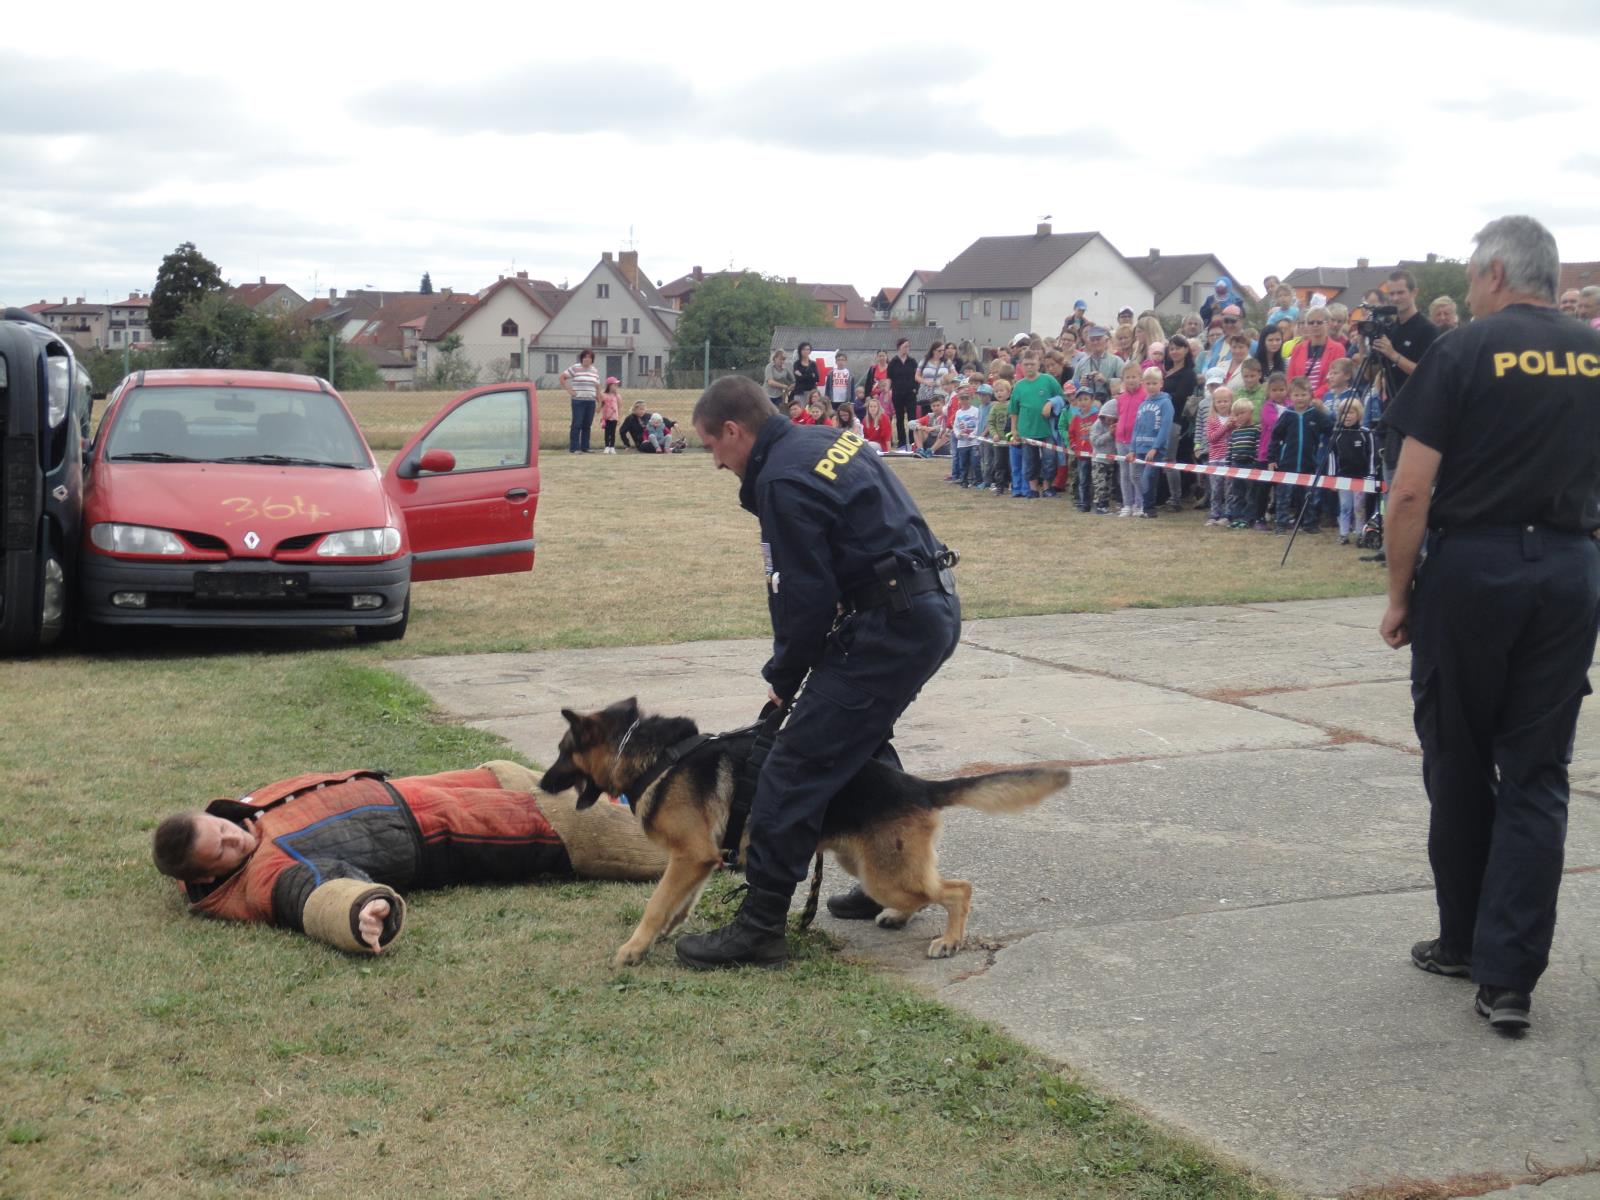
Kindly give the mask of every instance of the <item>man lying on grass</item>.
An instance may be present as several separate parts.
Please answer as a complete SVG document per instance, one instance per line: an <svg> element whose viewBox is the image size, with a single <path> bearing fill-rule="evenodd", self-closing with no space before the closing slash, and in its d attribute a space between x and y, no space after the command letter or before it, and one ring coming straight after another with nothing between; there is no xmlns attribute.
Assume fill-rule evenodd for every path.
<svg viewBox="0 0 1600 1200"><path fill-rule="evenodd" d="M302 775L275 783L238 800L216 799L202 811L181 812L165 819L154 832L153 857L158 870L181 881L191 911L224 919L264 922L297 929L346 951L378 953L395 939L403 926L405 906L398 889L437 887L466 883L519 882L544 877L645 881L660 877L666 856L646 839L632 813L615 804L600 804L577 812L575 794L535 795L535 776L519 764L495 760L475 769L389 780L370 770Z"/></svg>

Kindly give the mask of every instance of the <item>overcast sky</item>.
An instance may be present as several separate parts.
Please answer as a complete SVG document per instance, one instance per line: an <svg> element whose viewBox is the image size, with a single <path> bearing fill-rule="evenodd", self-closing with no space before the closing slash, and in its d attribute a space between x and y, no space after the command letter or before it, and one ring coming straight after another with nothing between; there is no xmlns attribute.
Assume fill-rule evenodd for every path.
<svg viewBox="0 0 1600 1200"><path fill-rule="evenodd" d="M603 251L635 244L650 277L667 281L697 264L855 284L866 297L919 268L939 268L978 236L1028 233L1048 213L1056 231L1102 230L1124 254L1213 252L1253 286L1269 271L1469 252L1471 234L1493 215L1527 211L1554 229L1564 261L1600 259L1599 3L1589 0L1397 0L1369 7L1325 2L925 4L878 17L879 5L526 4L458 4L76 5L8 5L0 73L0 303L83 296L100 303L152 285L161 256L190 239L236 284L264 275L309 297L330 287L414 289L426 269L436 285L475 291L511 269L576 283Z"/></svg>

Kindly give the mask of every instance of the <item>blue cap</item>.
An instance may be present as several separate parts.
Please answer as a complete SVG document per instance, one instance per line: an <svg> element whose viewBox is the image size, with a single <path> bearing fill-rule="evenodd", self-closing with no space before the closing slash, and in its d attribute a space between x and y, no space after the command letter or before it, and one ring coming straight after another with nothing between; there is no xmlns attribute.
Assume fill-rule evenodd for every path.
<svg viewBox="0 0 1600 1200"><path fill-rule="evenodd" d="M1077 299L1072 307L1076 310L1086 310L1087 305L1085 301L1081 299Z"/></svg>
<svg viewBox="0 0 1600 1200"><path fill-rule="evenodd" d="M1231 287L1231 282L1227 276L1219 276L1215 286L1220 287Z"/></svg>

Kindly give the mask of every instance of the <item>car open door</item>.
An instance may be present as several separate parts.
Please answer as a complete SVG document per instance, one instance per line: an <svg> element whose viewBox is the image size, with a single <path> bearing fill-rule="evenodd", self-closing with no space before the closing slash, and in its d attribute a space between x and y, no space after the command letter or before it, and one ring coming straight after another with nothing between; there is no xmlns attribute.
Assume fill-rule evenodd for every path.
<svg viewBox="0 0 1600 1200"><path fill-rule="evenodd" d="M473 389L453 399L408 442L386 471L385 487L405 516L413 555L413 582L531 570L534 558L533 528L539 489L537 397L532 383L506 383Z"/></svg>

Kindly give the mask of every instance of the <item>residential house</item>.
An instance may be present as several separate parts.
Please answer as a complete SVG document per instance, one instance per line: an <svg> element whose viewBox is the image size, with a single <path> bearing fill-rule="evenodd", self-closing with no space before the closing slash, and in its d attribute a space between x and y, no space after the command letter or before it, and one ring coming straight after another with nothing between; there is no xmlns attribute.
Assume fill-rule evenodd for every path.
<svg viewBox="0 0 1600 1200"><path fill-rule="evenodd" d="M229 289L230 299L264 315L279 315L297 311L305 306L307 301L287 285L268 282L265 276L260 276L257 283L236 286Z"/></svg>
<svg viewBox="0 0 1600 1200"><path fill-rule="evenodd" d="M82 350L106 348L109 329L109 308L105 305L85 303L85 297L78 297L70 304L64 296L61 303L45 308L38 314L53 331L67 338Z"/></svg>
<svg viewBox="0 0 1600 1200"><path fill-rule="evenodd" d="M426 373L436 362L440 341L453 335L461 340L461 355L478 369L481 381L530 378L537 374L537 363L529 367L530 349L561 303L551 298L553 285L529 278L525 271L511 277L503 276L480 293L472 305L437 306L427 317L414 318L404 327L412 332L404 344L415 347L417 367Z"/></svg>
<svg viewBox="0 0 1600 1200"><path fill-rule="evenodd" d="M927 320L942 327L951 339L972 341L980 347L1007 344L1020 333L1056 334L1072 312L1075 300L1084 299L1091 319L1110 320L1123 304L1138 312L1152 307L1153 285L1099 232L1054 234L1049 224L1039 224L1034 235L979 238L921 288L926 301L923 311Z"/></svg>
<svg viewBox="0 0 1600 1200"><path fill-rule="evenodd" d="M660 295L674 311L683 311L691 300L696 289L707 280L717 277L742 274L745 272L725 271L704 272L701 266L696 265L688 273L661 286L658 290Z"/></svg>
<svg viewBox="0 0 1600 1200"><path fill-rule="evenodd" d="M874 324L874 314L853 285L839 284L797 283L792 277L787 280L788 284L822 306L824 316L834 328L867 328Z"/></svg>
<svg viewBox="0 0 1600 1200"><path fill-rule="evenodd" d="M888 297L887 317L891 321L906 324L921 324L927 321L923 293L929 284L937 280L939 271L920 269L913 271L901 287L893 290L894 294Z"/></svg>
<svg viewBox="0 0 1600 1200"><path fill-rule="evenodd" d="M894 303L901 289L897 287L885 287L878 290L869 303L874 315L875 320L885 323L890 321Z"/></svg>
<svg viewBox="0 0 1600 1200"><path fill-rule="evenodd" d="M1399 269L1400 264L1372 266L1369 258L1358 258L1354 268L1332 267L1298 268L1284 277L1283 283L1292 289L1302 307L1308 305L1314 295L1321 295L1325 303L1340 302L1352 308L1359 304L1366 293L1374 289L1381 290L1390 272Z"/></svg>
<svg viewBox="0 0 1600 1200"><path fill-rule="evenodd" d="M850 355L852 368L859 376L872 361L879 350L894 353L899 339L904 336L910 341L910 353L919 358L925 355L934 343L944 341L944 331L935 326L919 325L898 329L883 325L871 327L801 326L784 325L775 327L769 350L785 350L791 364L797 346L803 342L810 343L815 356L830 366L837 351L844 351Z"/></svg>
<svg viewBox="0 0 1600 1200"><path fill-rule="evenodd" d="M639 268L637 251L627 250L615 256L609 251L603 252L598 263L570 293L530 346L529 375L548 386L575 361L581 349L593 349L601 376L618 378L625 387L659 385L671 354L679 312Z"/></svg>
<svg viewBox="0 0 1600 1200"><path fill-rule="evenodd" d="M332 290L327 301L312 301L301 312L316 326L337 333L340 338L371 361L390 390L404 390L413 386L419 364L415 321L426 320L438 311L453 313L477 304L475 295L456 295L446 288L438 293L351 291L342 299Z"/></svg>
<svg viewBox="0 0 1600 1200"><path fill-rule="evenodd" d="M1160 317L1178 318L1197 312L1207 297L1212 295L1217 278L1226 277L1244 294L1235 276L1212 254L1165 255L1153 247L1144 257L1128 257L1126 261L1148 281L1154 293L1153 308ZM1114 314L1100 314L1108 318Z"/></svg>
<svg viewBox="0 0 1600 1200"><path fill-rule="evenodd" d="M150 344L153 340L149 327L148 311L150 304L149 294L134 292L123 300L114 302L107 306L108 311L107 348L117 350Z"/></svg>

